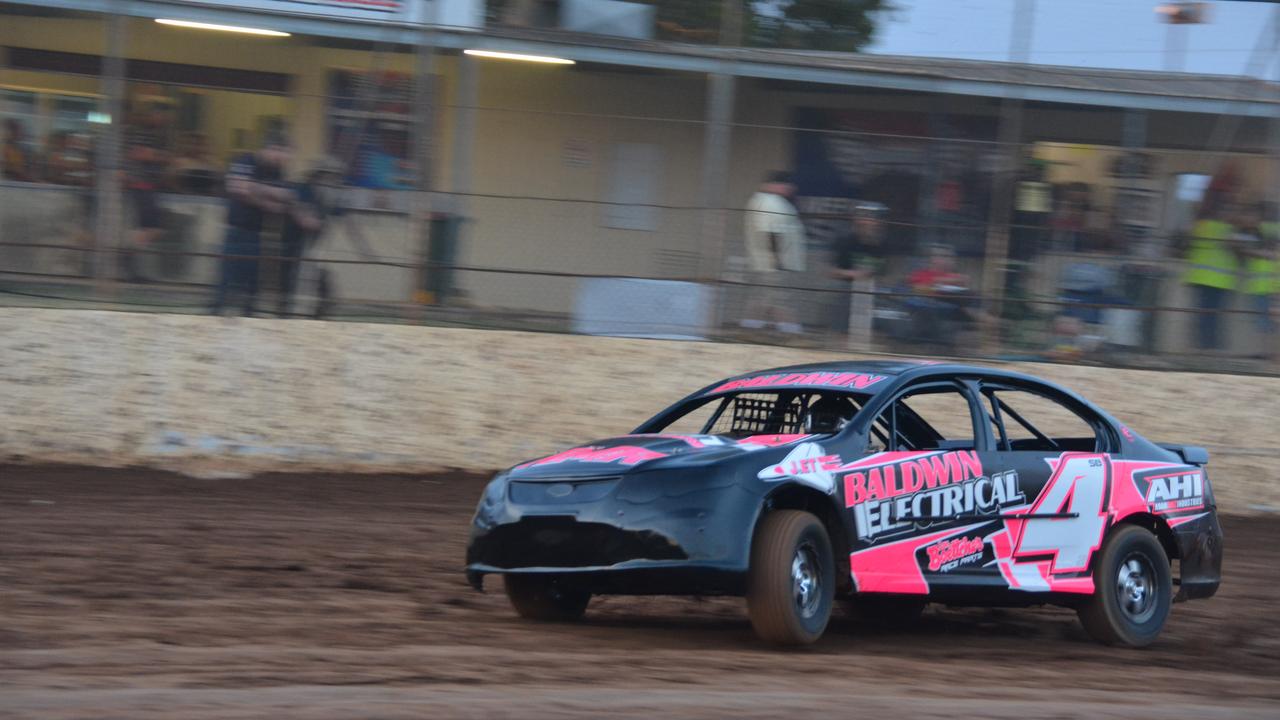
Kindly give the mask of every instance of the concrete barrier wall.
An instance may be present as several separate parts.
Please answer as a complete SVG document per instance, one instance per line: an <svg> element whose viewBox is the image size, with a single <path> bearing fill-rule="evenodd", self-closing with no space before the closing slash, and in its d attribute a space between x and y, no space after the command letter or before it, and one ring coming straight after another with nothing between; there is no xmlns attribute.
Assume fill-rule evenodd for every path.
<svg viewBox="0 0 1280 720"><path fill-rule="evenodd" d="M360 471L498 468L584 440L626 432L671 401L720 377L765 367L843 357L832 353L744 345L640 340L366 324L37 309L0 309L0 458L16 461L160 466L201 474L323 468ZM1280 507L1280 476L1271 457L1280 454L1280 379L1184 373L1161 373L1036 364L1017 368L1075 387L1151 439L1206 445L1214 454L1210 469L1224 509L1239 513Z"/></svg>

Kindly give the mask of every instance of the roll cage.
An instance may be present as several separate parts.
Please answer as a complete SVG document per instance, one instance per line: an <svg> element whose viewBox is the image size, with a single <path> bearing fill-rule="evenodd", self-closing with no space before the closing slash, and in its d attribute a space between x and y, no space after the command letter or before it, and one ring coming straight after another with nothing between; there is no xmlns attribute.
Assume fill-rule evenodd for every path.
<svg viewBox="0 0 1280 720"><path fill-rule="evenodd" d="M1099 411L1068 392L1036 380L1018 376L987 376L975 374L949 378L933 375L908 380L878 395L863 408L844 432L864 434L868 442L874 437L887 450L954 449L960 446L946 438L924 418L902 402L905 398L918 394L956 391L968 401L974 431L970 448L985 451L1066 451L1115 452L1120 449L1119 438L1113 424ZM1093 433L1093 438L1053 437L1042 430L1001 395L1001 391L1030 393L1061 406L1080 419ZM1034 438L1033 442L1010 440L1010 429L1015 426L1024 429Z"/></svg>
<svg viewBox="0 0 1280 720"><path fill-rule="evenodd" d="M658 432L706 404L717 404L709 419L700 428L699 433L739 437L761 434L801 434L804 414L818 397L836 395L850 399L858 410L850 423L833 436L837 441L863 435L865 448L874 437L884 449L912 450L960 447L954 440L948 440L927 419L900 401L905 397L919 393L956 391L968 401L974 432L966 446L985 451L1046 451L1079 450L1116 453L1121 445L1114 423L1102 412L1074 394L1052 384L1028 376L1000 371L983 372L981 368L945 368L937 366L900 375L873 394L830 387L750 388L710 396L705 389L686 397L633 430L638 434ZM1094 438L1057 438L1041 429L1000 392L1024 392L1037 395L1068 410L1093 431ZM1011 440L1011 429L1022 428L1033 437L1029 440ZM733 421L725 427L726 413Z"/></svg>

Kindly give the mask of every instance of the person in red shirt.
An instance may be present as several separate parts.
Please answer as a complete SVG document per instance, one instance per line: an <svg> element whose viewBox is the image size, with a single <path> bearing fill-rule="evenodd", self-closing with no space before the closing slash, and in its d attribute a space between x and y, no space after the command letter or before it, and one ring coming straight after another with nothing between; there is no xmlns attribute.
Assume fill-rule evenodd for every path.
<svg viewBox="0 0 1280 720"><path fill-rule="evenodd" d="M969 288L969 278L955 269L956 259L955 252L949 246L935 245L930 250L928 262L926 266L911 273L908 277L908 282L913 292L928 295L949 295L966 292Z"/></svg>
<svg viewBox="0 0 1280 720"><path fill-rule="evenodd" d="M930 248L926 266L909 274L907 280L913 296L905 302L912 314L913 335L919 340L945 348L953 348L958 341L960 331L971 325L973 319L969 277L956 271L956 258L954 250L948 246L936 245Z"/></svg>

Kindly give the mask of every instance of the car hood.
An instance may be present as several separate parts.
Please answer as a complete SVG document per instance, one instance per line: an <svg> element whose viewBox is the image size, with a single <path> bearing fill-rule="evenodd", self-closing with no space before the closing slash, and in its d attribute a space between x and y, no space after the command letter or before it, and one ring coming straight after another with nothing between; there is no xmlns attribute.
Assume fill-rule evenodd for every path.
<svg viewBox="0 0 1280 720"><path fill-rule="evenodd" d="M618 475L638 469L654 469L667 465L687 466L692 463L708 463L753 452L800 443L815 436L791 434L759 435L736 440L712 435L637 434L598 440L515 466L507 474L513 480L559 479L567 477Z"/></svg>

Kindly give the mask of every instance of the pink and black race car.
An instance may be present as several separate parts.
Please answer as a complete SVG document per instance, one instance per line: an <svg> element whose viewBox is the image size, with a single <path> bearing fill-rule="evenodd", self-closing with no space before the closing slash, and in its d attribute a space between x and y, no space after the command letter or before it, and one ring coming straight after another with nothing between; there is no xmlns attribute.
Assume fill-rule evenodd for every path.
<svg viewBox="0 0 1280 720"><path fill-rule="evenodd" d="M822 636L836 599L867 615L901 623L914 619L930 601L958 605L1058 604L1076 609L1087 631L1103 643L1142 646L1156 640L1175 601L1213 596L1220 583L1222 539L1202 448L1151 443L1078 395L1048 382L1013 372L954 364L863 362L797 366L757 372L717 382L683 399L625 436L601 440L518 465L493 478L476 509L467 556L467 576L480 589L486 574L503 575L507 594L519 615L544 621L581 618L592 594L745 595L751 623L763 639L780 644L810 644Z"/></svg>

